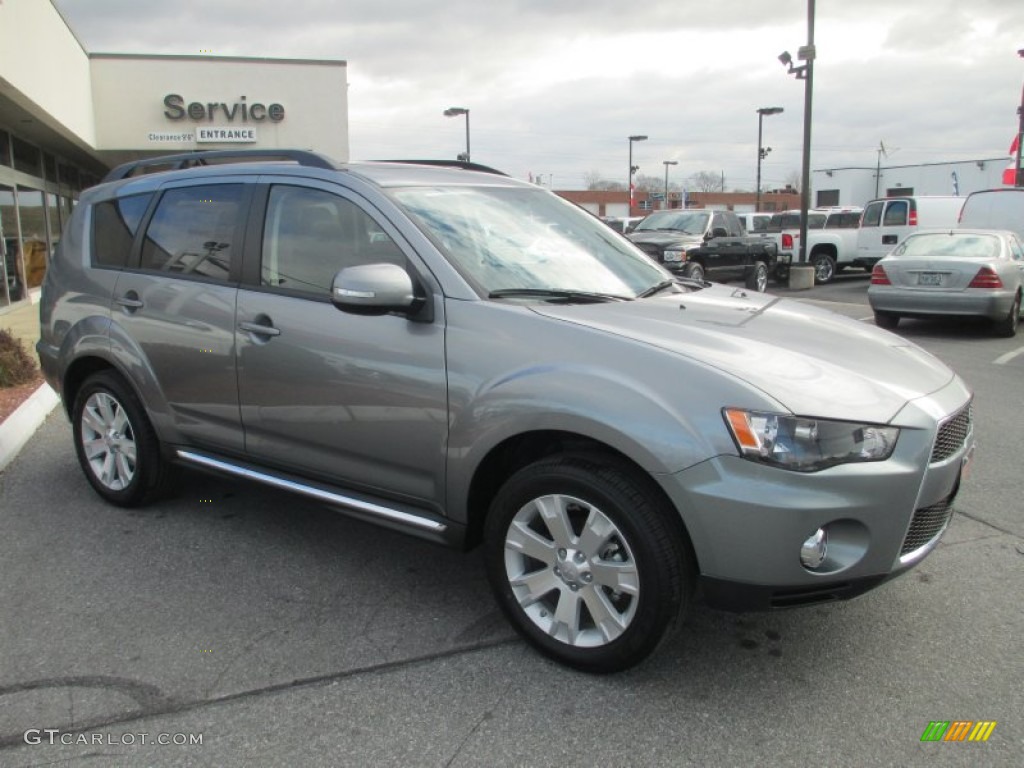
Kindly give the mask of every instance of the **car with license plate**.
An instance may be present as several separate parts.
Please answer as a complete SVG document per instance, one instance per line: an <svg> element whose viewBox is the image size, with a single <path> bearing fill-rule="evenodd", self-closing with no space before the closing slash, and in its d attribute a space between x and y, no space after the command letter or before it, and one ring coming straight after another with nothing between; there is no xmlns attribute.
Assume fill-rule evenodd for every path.
<svg viewBox="0 0 1024 768"><path fill-rule="evenodd" d="M1024 278L1024 245L1014 232L996 230L953 229L944 231L923 232L910 236L874 266L868 290L868 297L877 325L893 330L902 317L973 316L990 318L997 336L1015 336L1018 327Z"/></svg>
<svg viewBox="0 0 1024 768"><path fill-rule="evenodd" d="M454 547L481 547L492 594L513 627L538 650L577 669L608 672L638 664L666 640L694 598L732 610L760 610L849 599L909 570L933 551L947 528L974 443L971 390L949 367L911 343L857 321L785 298L674 276L592 215L546 190L470 163L338 163L314 152L249 150L194 153L129 163L82 193L41 287L39 354L46 380L61 394L80 468L91 487L110 504L131 507L158 502L163 493L184 491L179 469L202 470L265 486L353 517Z"/></svg>

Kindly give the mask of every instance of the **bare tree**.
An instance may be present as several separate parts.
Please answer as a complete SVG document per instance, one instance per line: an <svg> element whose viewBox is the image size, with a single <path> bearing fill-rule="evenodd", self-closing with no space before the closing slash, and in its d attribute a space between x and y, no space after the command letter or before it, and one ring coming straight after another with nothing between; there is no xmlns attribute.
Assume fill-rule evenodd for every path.
<svg viewBox="0 0 1024 768"><path fill-rule="evenodd" d="M689 176L690 188L695 191L706 192L723 192L724 188L723 179L720 173L708 171L702 171Z"/></svg>
<svg viewBox="0 0 1024 768"><path fill-rule="evenodd" d="M624 182L618 181L613 181L603 178L599 171L591 171L584 174L584 181L587 190L606 191L616 191L625 190L626 186Z"/></svg>
<svg viewBox="0 0 1024 768"><path fill-rule="evenodd" d="M785 183L787 187L790 187L799 193L801 188L802 175L801 171L795 170L791 170L785 178Z"/></svg>

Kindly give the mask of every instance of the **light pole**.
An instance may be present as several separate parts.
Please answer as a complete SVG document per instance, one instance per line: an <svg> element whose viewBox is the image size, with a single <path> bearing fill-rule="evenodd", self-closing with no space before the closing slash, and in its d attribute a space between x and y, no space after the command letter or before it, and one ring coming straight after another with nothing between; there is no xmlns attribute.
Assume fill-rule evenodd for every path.
<svg viewBox="0 0 1024 768"><path fill-rule="evenodd" d="M444 111L444 115L448 117L465 116L466 146L466 150L464 154L464 159L466 163L470 162L470 112L469 108L451 107Z"/></svg>
<svg viewBox="0 0 1024 768"><path fill-rule="evenodd" d="M668 199L669 190L668 183L668 178L669 166L673 166L678 165L678 161L662 161L665 166L664 201L664 208L669 209Z"/></svg>
<svg viewBox="0 0 1024 768"><path fill-rule="evenodd" d="M1021 145L1024 140L1024 88L1022 88L1021 104L1018 108L1019 123L1015 164L1014 186L1019 187L1024 186L1024 180L1020 171L1022 155ZM1024 57L1024 49L1019 49L1017 52L1019 57Z"/></svg>
<svg viewBox="0 0 1024 768"><path fill-rule="evenodd" d="M633 143L647 140L649 136L643 135L632 135L628 137L629 145L629 165L628 184L627 188L628 192L628 211L627 216L633 216L633 211L634 192L633 185L633 176L638 167L633 165Z"/></svg>
<svg viewBox="0 0 1024 768"><path fill-rule="evenodd" d="M805 80L801 194L801 214L799 263L806 264L807 258L806 244L807 240L807 223L810 195L810 161L813 81L813 62L816 56L814 37L815 0L808 0L807 12L808 42L798 50L798 58L807 63L794 67L789 52L784 52L777 58L788 67L788 73L793 74L797 80Z"/></svg>
<svg viewBox="0 0 1024 768"><path fill-rule="evenodd" d="M762 149L763 117L778 114L784 111L782 107L765 107L757 109L758 117L758 144L756 193L755 212L760 212L761 196L761 165L771 148Z"/></svg>

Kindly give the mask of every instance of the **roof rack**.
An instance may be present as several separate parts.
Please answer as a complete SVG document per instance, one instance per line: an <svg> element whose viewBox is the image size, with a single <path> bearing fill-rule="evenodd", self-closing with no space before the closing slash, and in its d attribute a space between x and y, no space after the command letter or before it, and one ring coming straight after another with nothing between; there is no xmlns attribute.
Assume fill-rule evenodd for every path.
<svg viewBox="0 0 1024 768"><path fill-rule="evenodd" d="M457 168L467 170L487 173L504 176L508 176L503 172L491 167L467 161L459 160L433 159L382 159L374 162L395 163L399 163L445 167Z"/></svg>
<svg viewBox="0 0 1024 768"><path fill-rule="evenodd" d="M142 159L122 164L109 171L102 181L106 182L118 180L146 173L147 168L158 167L162 170L176 170L207 165L213 160L245 161L250 160L292 160L300 165L330 170L335 170L339 167L327 156L307 150L281 149L250 149L248 150L217 150L185 153Z"/></svg>

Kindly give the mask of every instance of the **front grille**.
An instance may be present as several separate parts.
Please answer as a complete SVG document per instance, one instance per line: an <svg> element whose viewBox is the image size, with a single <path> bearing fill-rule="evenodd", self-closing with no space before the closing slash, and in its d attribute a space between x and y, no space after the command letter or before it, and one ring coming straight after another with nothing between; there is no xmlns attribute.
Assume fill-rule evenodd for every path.
<svg viewBox="0 0 1024 768"><path fill-rule="evenodd" d="M661 259L661 249L656 245L644 243L636 244L642 251L660 261Z"/></svg>
<svg viewBox="0 0 1024 768"><path fill-rule="evenodd" d="M928 507L916 510L912 518L909 529L902 546L900 556L904 556L924 546L941 534L950 521L953 511L952 496L938 503Z"/></svg>
<svg viewBox="0 0 1024 768"><path fill-rule="evenodd" d="M941 462L961 449L971 431L972 419L972 404L968 403L963 409L940 425L931 456L931 463Z"/></svg>

